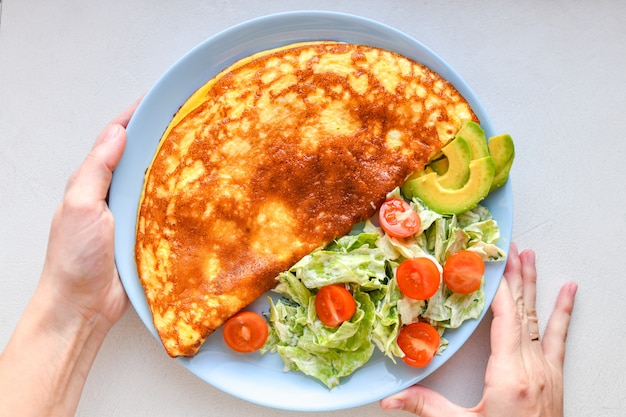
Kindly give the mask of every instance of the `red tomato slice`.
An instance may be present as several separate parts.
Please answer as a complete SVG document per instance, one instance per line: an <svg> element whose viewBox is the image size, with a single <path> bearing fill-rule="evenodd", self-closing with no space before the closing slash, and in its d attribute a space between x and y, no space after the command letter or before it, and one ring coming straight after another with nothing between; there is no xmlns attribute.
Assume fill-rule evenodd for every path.
<svg viewBox="0 0 626 417"><path fill-rule="evenodd" d="M398 238L405 238L413 235L420 231L421 227L421 220L417 212L412 209L408 203L401 199L395 198L387 200L383 203L379 211L379 222L384 231L390 236Z"/></svg>
<svg viewBox="0 0 626 417"><path fill-rule="evenodd" d="M441 277L439 269L435 263L430 258L421 257L406 260L401 263L396 270L396 279L399 289L406 296L418 300L425 300L431 298L436 292L440 284Z"/></svg>
<svg viewBox="0 0 626 417"><path fill-rule="evenodd" d="M321 287L316 296L315 303L317 314L323 324L329 327L336 327L345 321L350 320L356 311L356 303L351 293L344 286L335 284Z"/></svg>
<svg viewBox="0 0 626 417"><path fill-rule="evenodd" d="M451 255L445 263L443 267L443 279L446 285L454 292L462 294L469 294L479 289L481 285L485 269L484 261L477 253L467 250L461 250Z"/></svg>
<svg viewBox="0 0 626 417"><path fill-rule="evenodd" d="M423 322L416 322L403 327L400 332L397 338L397 343L400 348L405 354L402 360L410 366L419 367L423 367L427 365L431 362L439 347L440 343L440 337L438 332L434 327L427 323Z"/></svg>
<svg viewBox="0 0 626 417"><path fill-rule="evenodd" d="M258 314L250 311L243 311L230 318L223 326L223 337L225 342L232 350L242 353L249 353L260 349L265 343L268 337L268 326L264 318Z"/></svg>

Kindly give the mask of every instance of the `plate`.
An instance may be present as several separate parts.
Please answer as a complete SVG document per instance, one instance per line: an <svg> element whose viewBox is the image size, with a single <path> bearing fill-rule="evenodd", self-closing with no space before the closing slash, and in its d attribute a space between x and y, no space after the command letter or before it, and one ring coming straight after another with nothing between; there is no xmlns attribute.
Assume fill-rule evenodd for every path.
<svg viewBox="0 0 626 417"><path fill-rule="evenodd" d="M472 90L448 64L420 42L386 25L357 16L324 11L303 11L266 16L237 25L210 38L187 53L164 74L147 94L137 109L127 128L127 147L113 177L108 203L115 217L116 261L120 276L131 303L148 330L158 338L137 272L134 257L136 215L145 172L152 159L161 136L174 114L192 93L221 70L236 61L253 53L296 42L316 40L333 40L370 45L395 51L428 66L452 83L470 103L488 136L495 134L491 121ZM326 411L354 407L376 401L416 383L444 364L465 342L475 330L495 295L504 267L504 262L488 265L486 272L486 307L480 319L467 321L459 328L445 332L450 344L443 354L436 357L427 368L419 369L396 363L378 353L364 366L331 391L316 380L298 372L284 372L282 362L278 354L235 354L224 344L219 330L209 337L196 357L174 359L201 379L224 391L244 400L273 408L301 411ZM512 186L508 183L484 200L500 226L502 236L499 245L508 251L512 226ZM267 297L262 297L249 307L258 312L268 310Z"/></svg>

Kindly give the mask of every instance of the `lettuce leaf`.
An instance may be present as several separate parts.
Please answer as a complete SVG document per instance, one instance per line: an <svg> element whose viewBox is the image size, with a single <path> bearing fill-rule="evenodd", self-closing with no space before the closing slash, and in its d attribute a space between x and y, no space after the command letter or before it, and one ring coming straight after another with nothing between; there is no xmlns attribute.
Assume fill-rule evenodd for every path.
<svg viewBox="0 0 626 417"><path fill-rule="evenodd" d="M357 310L351 320L347 321L335 328L325 327L316 316L314 297L310 297L308 307L281 302L274 303L271 298L269 315L270 329L270 336L262 351L278 352L284 362L286 371L297 370L318 379L331 389L339 384L340 378L351 374L366 363L372 355L375 347L369 336L375 321L375 306L367 293L356 286L352 289L357 305Z"/></svg>

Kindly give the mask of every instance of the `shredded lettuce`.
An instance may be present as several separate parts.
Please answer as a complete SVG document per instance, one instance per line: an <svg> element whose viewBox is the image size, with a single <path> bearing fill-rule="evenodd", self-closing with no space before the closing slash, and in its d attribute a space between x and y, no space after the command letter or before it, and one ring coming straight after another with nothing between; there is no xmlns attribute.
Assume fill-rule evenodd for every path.
<svg viewBox="0 0 626 417"><path fill-rule="evenodd" d="M330 389L339 384L340 378L351 374L369 360L375 348L370 336L376 317L375 307L367 292L363 292L357 284L352 289L358 308L352 319L335 328L326 327L316 317L314 297L310 297L307 307L283 302L274 303L270 297L270 323L272 323L270 337L261 351L278 352L284 362L286 371L298 370L321 381ZM287 273L280 276L289 280Z"/></svg>
<svg viewBox="0 0 626 417"><path fill-rule="evenodd" d="M368 361L376 348L393 360L404 355L396 343L397 336L402 326L420 320L429 321L443 336L445 329L460 327L466 320L479 318L486 304L483 286L473 294L463 295L451 292L442 281L436 294L427 301L412 300L402 295L395 281L395 270L403 260L418 257L429 257L440 267L452 253L464 249L475 251L486 261L501 261L506 255L496 244L500 236L498 226L486 207L480 206L459 215L441 215L429 209L419 199L413 199L409 204L420 215L423 231L414 237L403 239L389 237L370 219L355 227L352 234L337 239L326 247L319 248L303 258L291 268L277 277L279 282L274 291L281 297L275 301L270 296L267 316L271 333L261 353L278 352L285 365L285 371L300 371L319 380L330 389L338 385L342 377L348 376ZM326 327L317 317L315 309L315 297L319 288L331 284L342 284L351 290L358 306L353 318L335 328ZM442 337L439 353L445 350L448 342ZM389 196L402 197L398 189Z"/></svg>

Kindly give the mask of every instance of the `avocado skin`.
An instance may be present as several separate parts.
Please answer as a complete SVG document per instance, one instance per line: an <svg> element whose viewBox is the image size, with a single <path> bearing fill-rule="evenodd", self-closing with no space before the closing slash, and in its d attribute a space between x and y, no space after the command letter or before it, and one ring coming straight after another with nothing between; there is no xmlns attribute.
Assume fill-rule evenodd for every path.
<svg viewBox="0 0 626 417"><path fill-rule="evenodd" d="M515 154L514 143L512 137L508 134L504 134L490 137L488 144L489 152L494 161L495 171L494 178L492 183L491 190L494 190L504 185L507 180L514 160Z"/></svg>
<svg viewBox="0 0 626 417"><path fill-rule="evenodd" d="M488 155L482 158L472 160L469 165L470 175L465 185L458 189L444 188L439 182L437 173L433 172L408 180L402 188L403 193L410 198L415 197L419 198L431 209L442 214L458 214L473 208L488 195L495 172L495 166L492 157Z"/></svg>

